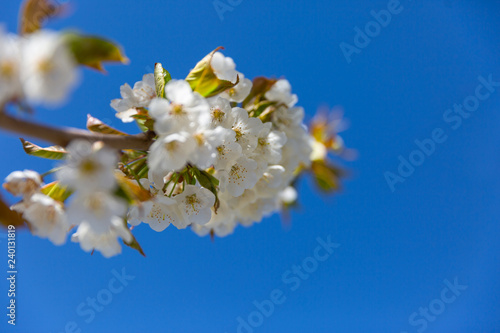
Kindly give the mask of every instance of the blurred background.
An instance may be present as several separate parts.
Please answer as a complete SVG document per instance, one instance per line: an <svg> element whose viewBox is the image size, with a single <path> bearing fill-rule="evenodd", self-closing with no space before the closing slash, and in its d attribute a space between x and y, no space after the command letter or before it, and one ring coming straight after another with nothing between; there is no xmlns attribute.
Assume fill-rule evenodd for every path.
<svg viewBox="0 0 500 333"><path fill-rule="evenodd" d="M317 192L310 178L300 181L300 208L291 214L291 225L285 228L277 215L249 228L238 227L234 235L213 241L172 227L159 234L143 224L134 231L146 254L146 258L127 248L112 260L83 252L74 242L58 247L21 230L17 235L17 326L6 325L7 281L0 278L1 332L46 333L97 332L500 332L500 281L499 277L500 231L500 87L492 87L488 98L480 101L476 111L452 114L447 111L475 94L481 77L500 83L500 1L377 0L295 1L234 0L174 1L85 0L72 2L72 15L49 23L48 27L55 29L70 27L86 32L106 36L121 43L132 63L128 66L109 66L106 76L85 69L82 83L67 104L55 110L37 109L35 120L84 128L87 113L123 130L136 131L135 125L122 125L109 105L125 81L132 85L153 68L155 62L161 62L174 78L184 78L197 62L217 46L222 46L246 77L266 76L287 77L310 119L320 106L343 109L350 126L342 135L348 147L358 150L358 160L342 164L352 172L339 195L324 197ZM0 177L5 177L12 171L30 168L43 173L55 164L25 155L17 136L1 134L2 158ZM312 271L289 284L281 277L312 255L318 245L317 238L328 239L341 245ZM3 2L0 19L11 32L16 31L19 1ZM447 140L436 144L431 156L415 153L419 148L414 140L430 139L434 130L441 129ZM397 176L401 159L409 160L411 154L418 165L391 187L386 178L389 172ZM275 288L283 294L273 311L259 310L254 301L264 305ZM0 266L7 270L7 247L5 233L0 236ZM371 23L380 11L389 9L393 12L385 27ZM121 292L109 293L111 279L126 272ZM87 300L98 297L107 304L93 308ZM368 41L357 35L359 30L369 29Z"/></svg>

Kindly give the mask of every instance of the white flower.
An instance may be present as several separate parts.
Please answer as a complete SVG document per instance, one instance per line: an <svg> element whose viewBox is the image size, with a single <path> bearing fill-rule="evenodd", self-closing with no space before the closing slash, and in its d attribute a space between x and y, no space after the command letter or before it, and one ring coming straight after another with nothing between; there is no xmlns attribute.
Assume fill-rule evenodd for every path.
<svg viewBox="0 0 500 333"><path fill-rule="evenodd" d="M291 86L288 80L284 79L280 79L274 84L268 92L266 92L265 96L269 101L273 101L278 103L283 104L288 107L292 107L296 104L298 100L297 95L291 93Z"/></svg>
<svg viewBox="0 0 500 333"><path fill-rule="evenodd" d="M22 50L21 80L24 88L24 94L28 100L37 103L45 102L48 104L62 103L79 78L76 69L76 63L63 41L60 34L43 30L29 35L25 41Z"/></svg>
<svg viewBox="0 0 500 333"><path fill-rule="evenodd" d="M293 128L297 126L301 126L304 118L305 113L303 107L297 107L289 108L281 106L276 109L271 115L272 123L280 130L286 133L289 131L293 131Z"/></svg>
<svg viewBox="0 0 500 333"><path fill-rule="evenodd" d="M233 121L232 128L236 135L236 141L242 146L243 152L249 154L256 148L257 144L257 136L260 131L263 124L261 120L257 118L249 117L247 111L242 108L236 107L232 109L231 114Z"/></svg>
<svg viewBox="0 0 500 333"><path fill-rule="evenodd" d="M88 224L92 229L93 233L98 234L106 234L110 229L112 220L116 217L124 217L127 211L127 207L124 201L106 192L85 193L77 192L73 197L71 202L67 208L68 218L71 225L80 225L84 223Z"/></svg>
<svg viewBox="0 0 500 333"><path fill-rule="evenodd" d="M108 258L121 253L121 246L117 239L120 237L127 243L132 241L132 236L130 232L126 227L122 219L118 217L113 217L109 223L109 227L107 231L103 233L96 233L92 225L86 222L80 224L77 230L72 236L72 242L78 242L84 251L89 252L95 249L101 252L104 257Z"/></svg>
<svg viewBox="0 0 500 333"><path fill-rule="evenodd" d="M116 187L115 172L115 168L118 158L115 151L106 147L99 143L93 144L84 140L75 140L67 147L68 155L65 165L55 174L61 183L70 187L75 190L91 193L102 190L111 190Z"/></svg>
<svg viewBox="0 0 500 333"><path fill-rule="evenodd" d="M149 106L149 113L155 121L155 130L158 134L163 135L169 134L182 130L187 131L200 125L204 125L210 123L210 114L208 102L197 92L193 92L188 82L181 80L172 80L167 83L165 89L166 97L170 102L162 98L157 98L153 100Z"/></svg>
<svg viewBox="0 0 500 333"><path fill-rule="evenodd" d="M236 141L236 135L234 131L230 130L222 133L221 137L223 140L222 144L216 147L216 159L214 163L215 170L224 170L228 168L233 165L236 160L240 157L242 153L242 149L240 145Z"/></svg>
<svg viewBox="0 0 500 333"><path fill-rule="evenodd" d="M0 25L0 106L9 100L20 96L22 93L20 81L20 51L18 39L13 36L6 34Z"/></svg>
<svg viewBox="0 0 500 333"><path fill-rule="evenodd" d="M311 163L310 157L313 151L310 142L310 136L304 124L303 126L295 126L290 129L287 133L287 143L283 146L282 151L282 159L280 164L284 166L287 171L292 172L300 165L309 166Z"/></svg>
<svg viewBox="0 0 500 333"><path fill-rule="evenodd" d="M296 202L298 196L297 192L295 188L291 186L287 186L282 192L280 192L279 196L278 196L281 202L285 204L292 204L295 202Z"/></svg>
<svg viewBox="0 0 500 333"><path fill-rule="evenodd" d="M3 187L8 191L15 196L22 196L27 198L37 192L38 192L42 184L42 180L40 175L37 172L29 170L22 171L15 171L8 175L5 180Z"/></svg>
<svg viewBox="0 0 500 333"><path fill-rule="evenodd" d="M146 202L143 202L141 206L133 206L129 212L128 219L129 224L136 226L143 222L148 224L155 231L160 232L166 229L171 224L179 224L180 219L176 201L166 196L160 194L151 200Z"/></svg>
<svg viewBox="0 0 500 333"><path fill-rule="evenodd" d="M173 223L177 228L182 229L193 223L203 225L210 221L212 213L211 208L215 202L215 195L210 191L205 188L192 185L187 185L182 193L174 197L174 198L178 205L182 215L182 220L178 224Z"/></svg>
<svg viewBox="0 0 500 333"><path fill-rule="evenodd" d="M229 170L220 172L219 180L221 183L220 185L222 190L229 192L232 196L237 197L243 194L244 190L253 188L258 181L258 177L256 171L258 165L255 161L242 156L233 164Z"/></svg>
<svg viewBox="0 0 500 333"><path fill-rule="evenodd" d="M29 222L33 234L42 238L47 238L55 245L61 245L65 243L67 234L70 228L63 209L62 204L47 196L40 193L37 193L20 205L13 206L12 209L22 213L24 218Z"/></svg>
<svg viewBox="0 0 500 333"><path fill-rule="evenodd" d="M232 83L236 83L238 76L238 72L235 70L236 66L232 58L226 57L220 52L215 52L212 58L211 62L211 66L214 72L218 79L228 81Z"/></svg>
<svg viewBox="0 0 500 333"><path fill-rule="evenodd" d="M246 226L250 226L254 223L258 223L262 221L262 218L270 215L274 212L280 208L277 197L273 198L262 198L255 201L238 209L237 215L237 219L242 225Z"/></svg>
<svg viewBox="0 0 500 333"><path fill-rule="evenodd" d="M267 164L275 164L280 162L281 158L281 150L287 139L285 133L278 131L271 131L272 124L270 122L263 124L257 136L257 144L256 148L253 152L252 157L258 161L262 161Z"/></svg>
<svg viewBox="0 0 500 333"><path fill-rule="evenodd" d="M196 147L196 143L194 138L189 133L181 132L182 133L171 134L157 139L150 148L150 153L148 157L148 167L155 173L161 173L166 174L170 171L176 171L184 167Z"/></svg>
<svg viewBox="0 0 500 333"><path fill-rule="evenodd" d="M209 222L204 225L194 224L190 227L196 234L202 237L212 233L220 237L224 237L228 235L233 233L236 226L235 216L234 214L226 202L221 200L220 205L216 214L212 207L212 216Z"/></svg>
<svg viewBox="0 0 500 333"><path fill-rule="evenodd" d="M285 168L280 165L273 165L268 167L261 178L257 183L255 187L255 190L259 197L267 198L274 197L276 193L284 184L284 180L283 176L285 173Z"/></svg>
<svg viewBox="0 0 500 333"><path fill-rule="evenodd" d="M135 119L130 116L137 114L136 108L144 108L148 107L152 99L156 97L154 74L144 74L142 81L135 82L133 89L127 84L122 85L120 88L122 99L116 99L112 100L111 105L117 112L116 116L126 123L131 122Z"/></svg>
<svg viewBox="0 0 500 333"><path fill-rule="evenodd" d="M232 102L240 103L243 102L250 93L252 88L252 81L244 77L244 75L238 72L239 83L235 86L221 93L220 92L220 97L224 98Z"/></svg>
<svg viewBox="0 0 500 333"><path fill-rule="evenodd" d="M224 139L232 136L234 143L235 133L229 129L220 126L213 129L208 129L201 127L193 136L197 144L197 145L189 160L194 164L201 169L205 169L214 164L218 155L217 147L220 147L224 143Z"/></svg>
<svg viewBox="0 0 500 333"><path fill-rule="evenodd" d="M233 120L231 116L231 111L232 109L230 103L227 99L219 97L214 97L207 100L209 101L210 108L211 124L214 128L218 126L222 126L226 128L231 128Z"/></svg>

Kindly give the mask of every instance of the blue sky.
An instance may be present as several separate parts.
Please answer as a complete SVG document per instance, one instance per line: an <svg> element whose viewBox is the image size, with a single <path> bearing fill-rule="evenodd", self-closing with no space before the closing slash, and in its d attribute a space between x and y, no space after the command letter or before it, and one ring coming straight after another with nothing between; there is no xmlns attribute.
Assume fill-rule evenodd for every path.
<svg viewBox="0 0 500 333"><path fill-rule="evenodd" d="M446 110L470 100L481 86L480 76L500 82L499 2L493 1L456 1L404 0L395 8L390 0L285 1L235 0L221 20L212 1L105 1L74 1L74 15L50 24L51 28L73 27L83 31L107 36L122 43L131 62L130 66L111 66L107 76L85 70L84 80L68 104L56 110L38 110L34 119L83 128L88 113L124 130L135 131L135 127L119 123L108 103L119 96L119 85L137 81L159 61L177 78L184 78L197 61L218 46L225 46L225 54L234 58L240 71L250 78L263 75L289 78L309 119L320 105L343 108L351 128L342 134L348 146L358 149L359 159L343 164L352 171L341 194L326 198L317 194L308 178L300 182L301 208L292 214L292 228L283 228L278 215L248 229L241 227L232 236L214 241L171 228L159 234L142 225L135 232L147 255L145 259L130 249L111 259L85 253L75 243L57 247L22 230L17 234L17 284L18 324L14 329L6 324L6 314L1 314L0 332L238 332L277 332L500 332L499 236L500 168L500 88L495 89L459 122ZM27 168L43 172L54 164L24 155L16 136L0 134L3 149L0 176L5 177L10 171ZM370 13L389 7L397 10L388 25L373 33L370 43L353 54L349 64L340 47L342 42L354 45L355 27L362 29L374 19ZM421 164L391 188L386 180L387 171L397 175L401 157ZM16 27L17 1L3 3L0 18L12 32ZM425 141L441 128L440 141L429 156L419 153L415 140ZM99 296L106 304L94 311L86 301ZM308 275L293 273L293 266L305 264L312 271ZM318 250L318 238L338 244L331 248ZM7 282L1 279L2 308L5 313ZM1 252L7 262L6 238L0 238ZM259 313L254 301L266 307ZM316 252L324 261L313 259Z"/></svg>

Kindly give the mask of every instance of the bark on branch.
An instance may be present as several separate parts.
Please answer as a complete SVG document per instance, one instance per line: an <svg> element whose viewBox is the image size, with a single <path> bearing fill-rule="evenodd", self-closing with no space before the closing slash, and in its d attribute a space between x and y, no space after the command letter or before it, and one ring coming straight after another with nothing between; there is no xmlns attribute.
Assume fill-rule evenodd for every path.
<svg viewBox="0 0 500 333"><path fill-rule="evenodd" d="M150 132L135 135L125 136L95 133L84 130L73 128L59 128L32 122L14 117L0 109L0 128L10 132L17 133L25 136L39 139L57 145L64 147L68 145L72 140L81 139L93 142L101 141L108 146L117 149L127 149L148 150L153 141L154 133Z"/></svg>

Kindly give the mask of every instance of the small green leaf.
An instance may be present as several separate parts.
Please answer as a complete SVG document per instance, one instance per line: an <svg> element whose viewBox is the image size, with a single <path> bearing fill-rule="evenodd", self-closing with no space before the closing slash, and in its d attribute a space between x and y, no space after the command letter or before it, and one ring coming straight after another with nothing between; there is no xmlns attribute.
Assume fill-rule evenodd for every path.
<svg viewBox="0 0 500 333"><path fill-rule="evenodd" d="M133 234L132 235L132 241L128 243L124 241L124 244L129 247L138 251L142 256L146 257L146 256L142 248L138 242Z"/></svg>
<svg viewBox="0 0 500 333"><path fill-rule="evenodd" d="M189 83L192 89L205 97L211 97L233 87L239 83L239 76L235 83L228 81L218 79L214 72L213 68L211 66L211 62L213 55L223 47L219 47L203 58L188 75L185 80Z"/></svg>
<svg viewBox="0 0 500 333"><path fill-rule="evenodd" d="M99 119L92 117L89 113L87 121L87 129L91 131L96 133L107 134L116 135L127 136L129 135L125 133L111 127L105 124L101 121Z"/></svg>
<svg viewBox="0 0 500 333"><path fill-rule="evenodd" d="M167 83L171 80L171 76L169 72L163 68L161 63L157 63L156 62L154 71L155 85L156 93L157 97L165 98L165 87Z"/></svg>
<svg viewBox="0 0 500 333"><path fill-rule="evenodd" d="M70 190L65 186L60 185L59 181L55 181L42 187L41 192L46 195L57 201L63 202L71 196L73 192Z"/></svg>
<svg viewBox="0 0 500 333"><path fill-rule="evenodd" d="M36 145L21 138L22 145L25 152L30 155L39 157L47 159L56 160L64 159L66 157L67 153L65 149L59 146L52 146L45 148L40 147Z"/></svg>
<svg viewBox="0 0 500 333"><path fill-rule="evenodd" d="M105 72L102 63L105 62L117 62L125 64L129 64L129 59L124 54L120 46L113 42L96 36L87 36L72 32L70 33L66 33L64 37L67 44L70 50L79 64L95 69L102 72Z"/></svg>

